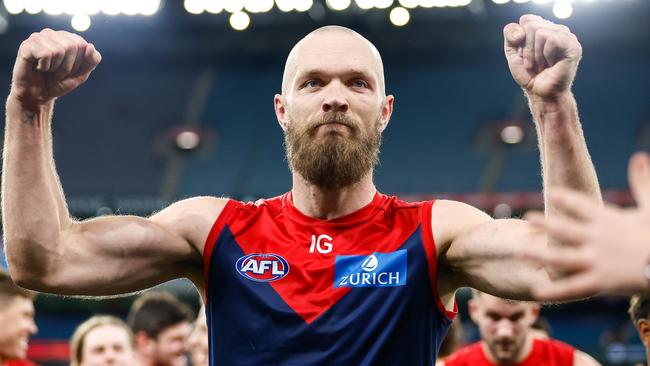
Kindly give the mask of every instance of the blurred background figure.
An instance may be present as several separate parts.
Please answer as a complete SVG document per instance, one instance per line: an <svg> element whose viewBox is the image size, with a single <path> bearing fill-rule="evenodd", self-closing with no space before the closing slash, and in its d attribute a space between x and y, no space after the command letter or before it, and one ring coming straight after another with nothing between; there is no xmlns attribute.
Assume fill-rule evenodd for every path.
<svg viewBox="0 0 650 366"><path fill-rule="evenodd" d="M25 359L27 352L29 337L37 333L37 327L34 321L34 317L35 313L33 301L35 297L34 293L23 289L14 284L8 274L0 270L0 366L28 366L34 364Z"/></svg>
<svg viewBox="0 0 650 366"><path fill-rule="evenodd" d="M482 293L477 291L473 291L473 296L469 303L469 313L471 318L478 327L481 335L481 340L463 348L444 360L444 366L537 366L542 365L565 366L594 366L600 364L588 355L565 343L552 339L540 339L530 331L532 326L539 315L540 305L536 303L506 300Z"/></svg>
<svg viewBox="0 0 650 366"><path fill-rule="evenodd" d="M166 292L150 292L143 295L134 302L128 316L128 322L135 336L137 361L140 366L185 366L189 363L186 355L188 351L187 340L191 330L191 321L194 317L190 308L171 294Z"/></svg>
<svg viewBox="0 0 650 366"><path fill-rule="evenodd" d="M534 338L543 339L548 339L552 337L552 328L550 324L547 319L541 316L538 316L534 323L531 326L530 333Z"/></svg>
<svg viewBox="0 0 650 366"><path fill-rule="evenodd" d="M463 342L463 338L462 323L460 318L457 314L447 334L440 347L436 364L440 364L443 360L445 358L457 351L461 346Z"/></svg>
<svg viewBox="0 0 650 366"><path fill-rule="evenodd" d="M194 323L192 331L188 339L188 344L192 366L208 366L209 364L208 330L206 321L205 306L202 306Z"/></svg>
<svg viewBox="0 0 650 366"><path fill-rule="evenodd" d="M133 334L127 324L118 318L112 316L98 315L90 318L78 326L73 335L70 342L70 366L130 366L135 365L135 340Z"/></svg>
<svg viewBox="0 0 650 366"><path fill-rule="evenodd" d="M637 330L646 351L647 365L650 365L650 356L647 351L650 347L650 295L645 295L635 295L630 300L629 315ZM636 365L642 365L641 363Z"/></svg>

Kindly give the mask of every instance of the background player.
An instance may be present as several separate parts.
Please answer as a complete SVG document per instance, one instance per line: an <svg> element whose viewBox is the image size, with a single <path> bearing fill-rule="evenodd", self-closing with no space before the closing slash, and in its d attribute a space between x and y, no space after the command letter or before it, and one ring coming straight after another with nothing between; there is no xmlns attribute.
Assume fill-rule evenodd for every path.
<svg viewBox="0 0 650 366"><path fill-rule="evenodd" d="M4 272L0 270L0 366L28 366L33 364L25 359L30 336L36 334L38 329L34 321L34 307L33 302L35 294L16 286L8 275Z"/></svg>
<svg viewBox="0 0 650 366"><path fill-rule="evenodd" d="M75 330L70 341L70 366L131 366L136 365L135 350L135 341L134 336L127 324L118 318L112 316L100 315L96 315L81 323Z"/></svg>
<svg viewBox="0 0 650 366"><path fill-rule="evenodd" d="M163 292L150 292L144 294L134 302L128 316L128 323L135 336L136 353L139 366L186 366L188 361L187 356L188 349L187 341L191 328L190 322L192 318L191 310L186 305L169 293Z"/></svg>
<svg viewBox="0 0 650 366"><path fill-rule="evenodd" d="M630 306L628 311L629 315L637 330L646 352L647 365L650 365L650 354L648 351L650 348L650 296L646 295L633 295L630 300Z"/></svg>
<svg viewBox="0 0 650 366"><path fill-rule="evenodd" d="M539 314L540 305L536 303L506 300L473 290L473 296L469 303L469 310L470 316L479 329L481 337L481 341L466 346L444 360L444 366L530 366L539 365L570 366L574 365L589 366L600 365L593 358L567 344L550 338L544 339L535 336L531 330L532 326Z"/></svg>

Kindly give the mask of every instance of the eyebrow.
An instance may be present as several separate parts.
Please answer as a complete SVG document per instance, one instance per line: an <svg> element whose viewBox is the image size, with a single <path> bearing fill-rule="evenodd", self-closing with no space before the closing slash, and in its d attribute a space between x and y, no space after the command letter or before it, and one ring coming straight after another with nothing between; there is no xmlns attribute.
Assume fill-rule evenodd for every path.
<svg viewBox="0 0 650 366"><path fill-rule="evenodd" d="M342 71L336 71L335 74L342 74L348 76L356 76L365 79L374 83L376 79L376 77L364 70L360 69L349 69ZM323 75L331 74L332 72L325 71L324 69L308 69L304 71L299 71L296 75L296 80L299 80L318 76Z"/></svg>

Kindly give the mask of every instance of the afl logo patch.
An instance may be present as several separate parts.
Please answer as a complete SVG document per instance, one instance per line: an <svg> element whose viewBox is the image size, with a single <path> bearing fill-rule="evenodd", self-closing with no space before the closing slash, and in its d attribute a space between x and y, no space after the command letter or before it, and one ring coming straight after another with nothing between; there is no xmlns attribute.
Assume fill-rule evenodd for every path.
<svg viewBox="0 0 650 366"><path fill-rule="evenodd" d="M276 254L266 254L254 253L239 258L236 263L236 270L243 277L256 282L271 282L276 281L286 276L289 272L289 264L284 258Z"/></svg>

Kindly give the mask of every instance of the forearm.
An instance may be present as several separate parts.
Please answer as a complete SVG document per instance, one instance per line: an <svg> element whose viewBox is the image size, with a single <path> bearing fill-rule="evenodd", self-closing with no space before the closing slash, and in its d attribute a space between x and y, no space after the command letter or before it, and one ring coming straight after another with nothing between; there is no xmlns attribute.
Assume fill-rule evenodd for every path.
<svg viewBox="0 0 650 366"><path fill-rule="evenodd" d="M56 177L52 163L50 122L52 114L53 102L42 105L26 105L10 95L7 101L7 109L3 167L2 196L3 225L7 255L13 274L19 274L28 267L33 274L35 268L47 271L51 261L50 254L60 253L58 246L61 230L71 224Z"/></svg>
<svg viewBox="0 0 650 366"><path fill-rule="evenodd" d="M567 92L558 98L551 100L535 97L529 97L530 108L534 118L538 134L543 180L546 214L552 214L554 210L548 201L548 195L555 189L561 187L581 191L600 201L601 195L596 173L585 141L577 110L575 99L571 93Z"/></svg>

